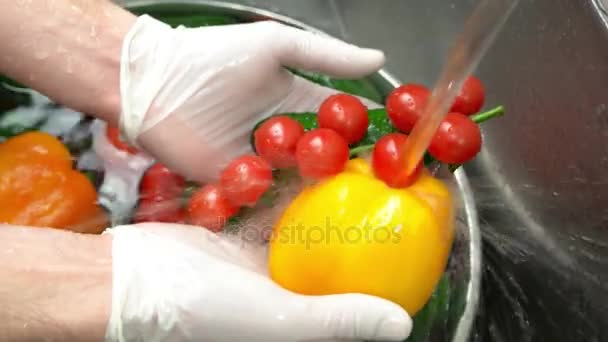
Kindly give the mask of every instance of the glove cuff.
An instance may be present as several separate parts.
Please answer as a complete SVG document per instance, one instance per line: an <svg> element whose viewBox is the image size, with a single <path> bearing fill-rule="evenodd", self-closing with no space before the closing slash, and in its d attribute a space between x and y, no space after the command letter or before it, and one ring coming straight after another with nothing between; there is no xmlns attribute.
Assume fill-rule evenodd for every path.
<svg viewBox="0 0 608 342"><path fill-rule="evenodd" d="M119 123L120 132L130 145L140 148L136 140L140 133L145 117L151 106L156 92L154 88L159 86L154 84L145 84L142 71L135 68L153 63L154 51L159 51L160 45L164 38L172 34L172 28L168 25L147 15L138 16L136 21L124 39L121 53L120 74L121 113Z"/></svg>

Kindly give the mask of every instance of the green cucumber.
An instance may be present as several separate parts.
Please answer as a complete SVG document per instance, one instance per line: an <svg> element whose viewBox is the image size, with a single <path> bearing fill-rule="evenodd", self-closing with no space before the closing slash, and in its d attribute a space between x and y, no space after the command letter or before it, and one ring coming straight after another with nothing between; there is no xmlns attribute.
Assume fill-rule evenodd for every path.
<svg viewBox="0 0 608 342"><path fill-rule="evenodd" d="M432 340L436 332L442 332L446 331L450 312L450 299L453 294L447 272L440 280L435 289L430 299L425 305L413 318L413 329L410 335L405 341L410 342L420 342Z"/></svg>
<svg viewBox="0 0 608 342"><path fill-rule="evenodd" d="M364 79L358 80L353 80L335 79L326 75L304 71L298 70L289 70L293 73L320 85L334 89L346 93L366 98L377 103L383 103L383 96L370 81Z"/></svg>
<svg viewBox="0 0 608 342"><path fill-rule="evenodd" d="M240 23L237 19L232 17L220 15L200 15L186 16L174 15L172 16L158 16L155 18L173 27L176 27L182 25L189 28L212 26L227 25Z"/></svg>

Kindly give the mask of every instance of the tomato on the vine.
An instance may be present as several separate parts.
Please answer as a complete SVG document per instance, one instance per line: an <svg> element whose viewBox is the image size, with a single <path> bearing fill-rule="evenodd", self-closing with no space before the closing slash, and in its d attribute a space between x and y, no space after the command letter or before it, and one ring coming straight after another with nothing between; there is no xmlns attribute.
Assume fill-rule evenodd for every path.
<svg viewBox="0 0 608 342"><path fill-rule="evenodd" d="M399 87L392 91L389 95L386 102L386 111L393 125L399 130L403 132L409 133L423 113L422 112L430 96L430 92L425 86L417 84L407 84Z"/></svg>
<svg viewBox="0 0 608 342"><path fill-rule="evenodd" d="M122 151L126 152L130 154L138 154L139 150L136 148L123 141L120 135L120 132L118 128L114 126L108 125L106 128L106 137L111 144L118 149Z"/></svg>
<svg viewBox="0 0 608 342"><path fill-rule="evenodd" d="M459 94L456 98L454 103L451 108L450 112L457 112L466 115L471 115L480 111L483 106L485 99L485 91L482 83L476 76L470 76L464 82Z"/></svg>
<svg viewBox="0 0 608 342"><path fill-rule="evenodd" d="M299 141L296 150L296 159L301 177L319 179L337 174L344 170L349 157L349 150L347 142L343 137L333 130L326 128L317 128L306 133Z"/></svg>
<svg viewBox="0 0 608 342"><path fill-rule="evenodd" d="M360 99L352 95L346 94L337 94L328 97L320 106L318 114L318 119L319 127L324 128L332 129L344 137L349 145L362 140L366 133L369 123L367 107L362 103Z"/></svg>
<svg viewBox="0 0 608 342"><path fill-rule="evenodd" d="M481 149L482 139L480 130L478 125L467 116L460 113L450 112L445 118L440 125L432 140L428 150L431 155L436 159L444 163L461 164L473 159Z"/></svg>
<svg viewBox="0 0 608 342"><path fill-rule="evenodd" d="M405 144L407 140L407 135L399 133L392 133L384 136L376 142L372 156L372 166L375 176L385 182L388 186L396 188L402 188L413 184L421 172L423 164L420 162L411 174L405 173L405 166L406 160L403 152Z"/></svg>
<svg viewBox="0 0 608 342"><path fill-rule="evenodd" d="M177 223L185 223L185 217L181 202L181 199L177 198L173 199L165 199L158 197L151 198L144 198L139 203L134 216L135 223L150 222Z"/></svg>
<svg viewBox="0 0 608 342"><path fill-rule="evenodd" d="M254 133L254 141L256 152L275 168L288 168L296 166L295 153L297 143L305 131L303 126L297 121L287 116L276 116L265 121Z"/></svg>
<svg viewBox="0 0 608 342"><path fill-rule="evenodd" d="M140 198L159 198L167 200L172 199L179 198L185 186L186 180L181 176L171 171L164 165L160 163L156 163L145 172L140 182Z"/></svg>
<svg viewBox="0 0 608 342"><path fill-rule="evenodd" d="M223 191L232 204L239 206L254 206L272 184L272 168L266 161L259 156L253 155L245 155L234 160L221 172L220 183Z"/></svg>
<svg viewBox="0 0 608 342"><path fill-rule="evenodd" d="M214 232L220 232L226 224L228 220L238 212L238 208L231 203L222 190L221 187L215 184L208 184L194 193L189 202L187 209L189 220L191 224L201 226L206 228Z"/></svg>

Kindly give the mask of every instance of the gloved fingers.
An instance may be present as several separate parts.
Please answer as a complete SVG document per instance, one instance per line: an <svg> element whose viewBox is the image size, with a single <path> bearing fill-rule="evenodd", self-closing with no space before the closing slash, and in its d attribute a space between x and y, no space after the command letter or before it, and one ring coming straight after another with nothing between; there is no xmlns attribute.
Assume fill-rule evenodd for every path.
<svg viewBox="0 0 608 342"><path fill-rule="evenodd" d="M309 71L324 73L334 77L347 78L358 78L372 73L380 69L385 62L384 53L378 50L358 47L335 38L298 29L280 24L274 25L275 33L276 51L281 64L288 67L297 68Z"/></svg>
<svg viewBox="0 0 608 342"><path fill-rule="evenodd" d="M152 233L165 239L170 239L202 251L208 254L244 268L265 274L266 272L266 249L263 245L248 241L239 237L226 234L219 234L211 232L203 227L180 224L164 223L141 223L132 226L146 231Z"/></svg>
<svg viewBox="0 0 608 342"><path fill-rule="evenodd" d="M396 304L380 298L361 294L346 294L342 295L335 295L312 297L303 297L303 308L302 315L299 319L302 336L308 335L309 339L322 340L366 340L389 341L401 341L407 338L411 332L412 326L412 320L405 310Z"/></svg>
<svg viewBox="0 0 608 342"><path fill-rule="evenodd" d="M295 76L290 93L288 95L281 104L277 112L278 113L301 112L317 112L323 101L328 97L343 92L316 84L299 76ZM366 98L358 97L370 110L383 107L379 104Z"/></svg>

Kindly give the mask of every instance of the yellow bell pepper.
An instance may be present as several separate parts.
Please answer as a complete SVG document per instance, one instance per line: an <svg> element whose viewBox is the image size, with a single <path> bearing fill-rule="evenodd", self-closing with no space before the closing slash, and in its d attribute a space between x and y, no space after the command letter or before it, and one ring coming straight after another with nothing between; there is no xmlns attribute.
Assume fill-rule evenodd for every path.
<svg viewBox="0 0 608 342"><path fill-rule="evenodd" d="M356 159L350 161L345 171L336 176L305 188L291 203L274 227L269 253L269 270L272 279L287 289L304 295L322 295L354 292L378 296L392 301L400 305L411 315L416 314L427 302L445 269L453 239L454 224L452 196L446 186L426 172L410 187L403 189L390 188L383 182L375 178L367 161Z"/></svg>

